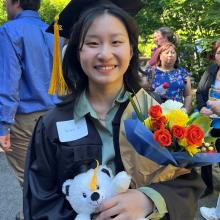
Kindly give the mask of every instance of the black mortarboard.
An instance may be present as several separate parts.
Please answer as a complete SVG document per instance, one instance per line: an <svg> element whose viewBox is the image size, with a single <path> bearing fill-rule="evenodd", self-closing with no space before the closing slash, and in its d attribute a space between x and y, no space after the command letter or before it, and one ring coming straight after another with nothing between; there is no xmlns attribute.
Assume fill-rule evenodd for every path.
<svg viewBox="0 0 220 220"><path fill-rule="evenodd" d="M102 3L102 0L71 0L68 4L59 15L59 18L58 23L61 28L60 29L60 36L67 38L69 38L72 26L77 21L79 17L81 12L88 8L97 4ZM139 10L143 7L143 4L141 0L109 0L109 2L111 2L123 9L131 15L133 16L137 14ZM53 33L53 27L54 23L48 27L47 32ZM103 0L104 3L105 0Z"/></svg>

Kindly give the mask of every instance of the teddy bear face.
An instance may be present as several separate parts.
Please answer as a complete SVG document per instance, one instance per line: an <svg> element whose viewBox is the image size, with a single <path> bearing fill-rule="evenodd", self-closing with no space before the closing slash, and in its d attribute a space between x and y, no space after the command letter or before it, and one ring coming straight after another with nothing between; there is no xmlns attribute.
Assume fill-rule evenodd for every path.
<svg viewBox="0 0 220 220"><path fill-rule="evenodd" d="M68 180L63 184L67 186L68 186L68 193L66 193L66 197L69 202L73 208L77 213L86 213L90 214L95 212L95 210L99 207L102 202L111 197L111 193L109 189L109 185L111 184L111 180L112 178L107 174L99 169L97 173L97 186L95 191L90 191L89 187L93 173L93 170L89 170L88 172L81 174L77 176L73 179L72 180Z"/></svg>

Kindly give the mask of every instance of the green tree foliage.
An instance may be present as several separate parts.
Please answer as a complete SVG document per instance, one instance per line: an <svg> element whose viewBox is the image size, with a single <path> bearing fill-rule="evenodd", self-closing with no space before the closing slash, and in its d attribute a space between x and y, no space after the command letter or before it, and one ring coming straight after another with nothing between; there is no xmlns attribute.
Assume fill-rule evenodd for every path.
<svg viewBox="0 0 220 220"><path fill-rule="evenodd" d="M154 31L156 29L163 26L171 27L180 37L181 42L179 50L181 63L187 70L191 72L196 83L206 69L209 62L207 58L211 48L212 42L213 42L220 37L220 15L219 11L220 5L220 0L161 0L157 1L153 0L143 0L145 3L145 7L137 16L137 21L140 27L141 34L143 41L143 43L148 44L150 37Z"/></svg>
<svg viewBox="0 0 220 220"><path fill-rule="evenodd" d="M41 6L40 11L39 11L42 18L48 24L52 22L55 16L55 15L59 14L62 10L67 4L70 0L43 0L41 4Z"/></svg>
<svg viewBox="0 0 220 220"><path fill-rule="evenodd" d="M6 21L7 17L4 7L4 0L0 0L0 25L4 23Z"/></svg>
<svg viewBox="0 0 220 220"><path fill-rule="evenodd" d="M41 7L39 12L43 20L48 24L52 22L55 16L55 15L59 14L60 11L66 6L69 1L70 0L42 0ZM4 6L4 0L0 0L0 23L1 25L7 21L7 17Z"/></svg>

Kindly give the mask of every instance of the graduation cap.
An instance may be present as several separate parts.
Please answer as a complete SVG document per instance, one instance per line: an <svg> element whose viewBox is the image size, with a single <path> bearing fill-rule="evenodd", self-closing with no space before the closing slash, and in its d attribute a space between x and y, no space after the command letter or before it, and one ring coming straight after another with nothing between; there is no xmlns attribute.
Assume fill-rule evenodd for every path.
<svg viewBox="0 0 220 220"><path fill-rule="evenodd" d="M54 48L53 67L52 74L49 91L48 90L49 94L57 94L64 95L68 93L68 89L63 76L61 60L60 47L60 36L64 37L69 39L71 32L72 27L78 20L82 12L88 9L96 6L103 3L112 3L121 8L131 15L133 16L137 14L139 10L144 6L141 0L71 0L67 6L63 10L59 15L55 17L55 22L50 25L46 31L54 34Z"/></svg>
<svg viewBox="0 0 220 220"><path fill-rule="evenodd" d="M59 32L61 37L69 38L73 24L78 20L81 13L83 11L91 7L96 6L99 4L106 2L106 0L71 0L61 13L60 12L58 23L60 27L60 31ZM124 10L132 16L136 15L143 6L143 4L141 0L108 0L109 3L113 3ZM48 28L46 31L52 33L54 33L54 23L52 23Z"/></svg>

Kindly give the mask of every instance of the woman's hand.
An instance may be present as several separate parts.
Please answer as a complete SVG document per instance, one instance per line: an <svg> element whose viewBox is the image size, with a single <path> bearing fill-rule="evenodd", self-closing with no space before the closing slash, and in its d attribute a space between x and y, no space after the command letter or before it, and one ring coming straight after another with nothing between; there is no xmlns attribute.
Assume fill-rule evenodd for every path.
<svg viewBox="0 0 220 220"><path fill-rule="evenodd" d="M135 220L139 218L143 218L153 212L153 202L143 193L137 190L130 189L125 193L123 193L116 196L104 202L103 203L98 211L100 212L100 213L96 219L97 220L106 220L110 219L119 220Z"/></svg>
<svg viewBox="0 0 220 220"><path fill-rule="evenodd" d="M189 115L190 111L191 113L192 105L192 95L191 82L190 77L187 77L186 80L186 82L183 97L184 95L184 107Z"/></svg>
<svg viewBox="0 0 220 220"><path fill-rule="evenodd" d="M212 110L207 108L208 107L202 107L200 111L200 113L205 115L208 116L212 115L213 113L213 111Z"/></svg>
<svg viewBox="0 0 220 220"><path fill-rule="evenodd" d="M214 101L208 101L208 105L209 105L213 113L214 113L220 116L220 101L218 100Z"/></svg>

